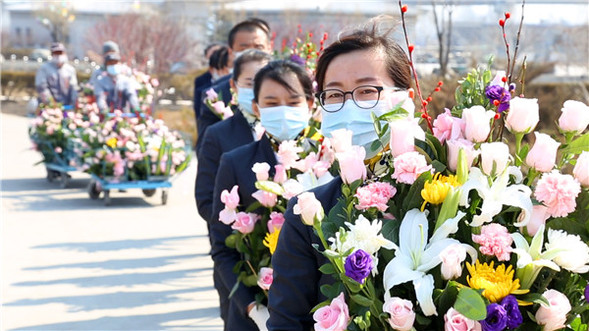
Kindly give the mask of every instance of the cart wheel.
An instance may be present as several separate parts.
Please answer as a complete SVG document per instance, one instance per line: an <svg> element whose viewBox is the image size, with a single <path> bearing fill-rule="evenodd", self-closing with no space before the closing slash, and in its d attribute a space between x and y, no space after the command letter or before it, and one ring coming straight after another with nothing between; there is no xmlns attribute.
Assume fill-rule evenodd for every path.
<svg viewBox="0 0 589 331"><path fill-rule="evenodd" d="M162 195L161 197L162 205L166 205L167 203L168 198L168 194L167 190L162 190Z"/></svg>
<svg viewBox="0 0 589 331"><path fill-rule="evenodd" d="M90 198L94 200L98 199L100 195L100 191L101 192L98 186L96 181L92 180L91 180L88 187L88 193Z"/></svg>
<svg viewBox="0 0 589 331"><path fill-rule="evenodd" d="M65 172L60 172L60 187L62 188L66 188L70 182L71 176Z"/></svg>
<svg viewBox="0 0 589 331"><path fill-rule="evenodd" d="M106 206L110 205L111 201L110 196L110 190L105 190L104 193L104 202L105 206Z"/></svg>
<svg viewBox="0 0 589 331"><path fill-rule="evenodd" d="M147 197L151 197L156 193L156 189L142 189L143 194Z"/></svg>
<svg viewBox="0 0 589 331"><path fill-rule="evenodd" d="M53 181L57 176L54 170L52 170L48 168L46 168L47 176L46 178L48 182L53 182Z"/></svg>

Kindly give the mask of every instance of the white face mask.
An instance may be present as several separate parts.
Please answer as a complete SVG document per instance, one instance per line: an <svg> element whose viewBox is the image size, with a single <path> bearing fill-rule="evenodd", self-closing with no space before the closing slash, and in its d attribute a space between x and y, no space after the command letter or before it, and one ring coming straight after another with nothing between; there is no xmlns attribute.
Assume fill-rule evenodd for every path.
<svg viewBox="0 0 589 331"><path fill-rule="evenodd" d="M68 58L66 54L61 54L53 57L53 62L59 65L66 63L68 60Z"/></svg>
<svg viewBox="0 0 589 331"><path fill-rule="evenodd" d="M294 107L283 105L279 106L263 108L259 108L260 112L260 122L267 132L280 141L290 140L296 138L308 125L310 117L308 106L298 107Z"/></svg>

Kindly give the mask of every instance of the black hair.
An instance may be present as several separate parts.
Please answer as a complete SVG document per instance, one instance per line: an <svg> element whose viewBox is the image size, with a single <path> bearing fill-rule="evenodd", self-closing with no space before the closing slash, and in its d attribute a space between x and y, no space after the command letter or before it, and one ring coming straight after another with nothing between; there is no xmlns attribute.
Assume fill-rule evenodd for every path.
<svg viewBox="0 0 589 331"><path fill-rule="evenodd" d="M228 48L227 46L223 46L217 50L214 51L209 60L209 67L210 67L214 69L222 69L228 66L229 62L229 55Z"/></svg>
<svg viewBox="0 0 589 331"><path fill-rule="evenodd" d="M264 32L269 42L271 38L270 32L270 28L267 22L261 19L255 18L250 18L235 25L230 31L228 37L228 44L230 48L233 48L233 44L235 40L235 35L239 32L244 31L249 32L253 32L258 29Z"/></svg>
<svg viewBox="0 0 589 331"><path fill-rule="evenodd" d="M247 63L254 62L269 62L272 60L272 56L265 52L259 50L253 49L248 49L244 53L234 60L233 69L233 81L237 81L240 75L242 70L242 66Z"/></svg>
<svg viewBox="0 0 589 331"><path fill-rule="evenodd" d="M391 29L384 32L380 31L379 24L382 20L382 17L377 17L371 21L367 27L356 30L339 38L325 49L318 60L315 75L319 93L323 90L326 71L332 60L337 56L359 50L367 50L371 49L381 51L385 54L385 61L387 68L388 75L393 81L396 87L407 89L411 87L411 72L408 57L398 43L389 37Z"/></svg>
<svg viewBox="0 0 589 331"><path fill-rule="evenodd" d="M284 87L290 91L295 91L293 87L288 84L284 78L287 74L291 73L295 75L302 86L306 99L309 100L313 98L313 92L312 81L304 67L301 66L289 60L273 60L257 72L254 81L254 101L258 103L260 88L264 80L271 79Z"/></svg>
<svg viewBox="0 0 589 331"><path fill-rule="evenodd" d="M213 43L208 45L207 45L205 49L204 50L204 54L205 58L206 56L209 51L210 50L215 47L220 46L224 46L220 43Z"/></svg>

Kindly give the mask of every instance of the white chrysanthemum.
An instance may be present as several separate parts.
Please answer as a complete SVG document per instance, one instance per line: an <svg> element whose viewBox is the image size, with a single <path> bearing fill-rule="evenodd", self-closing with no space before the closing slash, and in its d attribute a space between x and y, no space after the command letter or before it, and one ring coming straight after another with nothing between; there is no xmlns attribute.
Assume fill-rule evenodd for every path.
<svg viewBox="0 0 589 331"><path fill-rule="evenodd" d="M338 244L339 237L336 237L336 244L340 249L340 252L344 252L350 249L361 249L369 254L374 255L382 246L388 249L392 249L394 245L391 241L387 240L380 232L382 228L382 222L378 220L374 220L371 222L363 216L362 215L356 220L354 224L347 222L345 223L349 229L344 241Z"/></svg>
<svg viewBox="0 0 589 331"><path fill-rule="evenodd" d="M548 234L548 241L545 245L546 250L557 252L552 260L561 267L567 270L577 273L585 273L589 271L589 247L581 239L578 235L572 235L560 230L555 230L549 229Z"/></svg>

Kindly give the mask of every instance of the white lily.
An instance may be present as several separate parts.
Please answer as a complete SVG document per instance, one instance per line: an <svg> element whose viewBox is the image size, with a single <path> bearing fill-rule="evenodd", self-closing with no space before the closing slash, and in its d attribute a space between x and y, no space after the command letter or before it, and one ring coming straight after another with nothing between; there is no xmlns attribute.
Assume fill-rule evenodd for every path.
<svg viewBox="0 0 589 331"><path fill-rule="evenodd" d="M458 222L464 217L465 213L459 211L455 217L447 220L434 232L428 244L428 226L427 213L412 208L404 217L400 227L399 238L399 246L392 247L396 250L395 256L387 265L384 272L383 281L386 293L385 298L390 296L389 291L392 287L409 281L413 282L417 299L423 311L426 316L437 315L436 307L433 302L432 295L434 287L434 277L426 273L441 263L441 258L439 253L452 244L460 244L467 250L472 260L476 261L476 251L473 247L463 244L456 240L447 237L458 230Z"/></svg>
<svg viewBox="0 0 589 331"><path fill-rule="evenodd" d="M516 276L520 281L521 289L529 289L537 277L540 271L543 267L547 267L556 271L560 271L560 267L552 261L560 253L565 250L560 248L552 249L541 252L543 241L544 243L544 224L538 230L531 241L531 245L529 245L526 239L519 233L515 233L511 234L516 247L513 252L518 255L517 268Z"/></svg>
<svg viewBox="0 0 589 331"><path fill-rule="evenodd" d="M521 209L521 213L518 218L518 222L512 225L520 227L524 226L529 222L533 205L530 197L532 192L528 186L521 184L508 185L510 175L516 176L516 183L520 183L522 179L522 174L518 167L510 166L504 171L492 182L479 168L471 168L468 180L461 188L460 206L469 207L468 197L471 190L475 189L483 200L480 215L474 215L470 225L474 227L479 226L491 222L494 216L500 213L504 205L517 207Z"/></svg>

